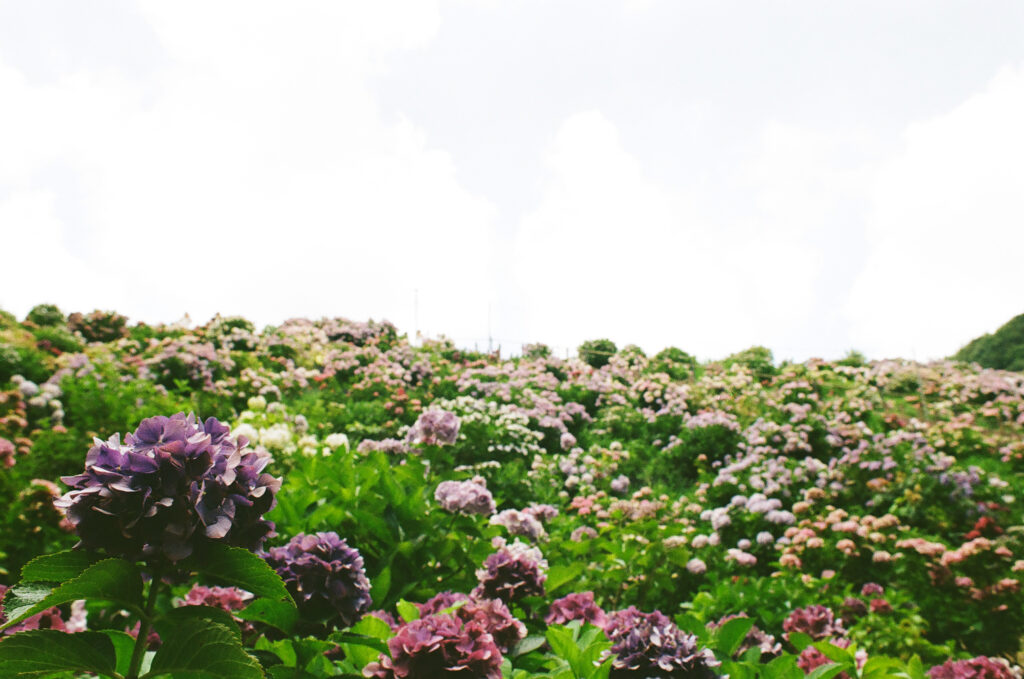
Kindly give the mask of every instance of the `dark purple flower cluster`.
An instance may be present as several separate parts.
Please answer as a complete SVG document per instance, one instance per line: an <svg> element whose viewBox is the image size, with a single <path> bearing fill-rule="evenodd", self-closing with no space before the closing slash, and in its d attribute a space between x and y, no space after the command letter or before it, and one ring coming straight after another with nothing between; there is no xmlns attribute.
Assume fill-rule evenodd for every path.
<svg viewBox="0 0 1024 679"><path fill-rule="evenodd" d="M748 632L733 655L734 658L738 659L751 648L759 648L761 652L761 662L766 661L781 654L782 646L773 635L768 633L753 625ZM747 618L746 614L727 615L715 622L709 623L708 627L712 629L716 628L735 618Z"/></svg>
<svg viewBox="0 0 1024 679"><path fill-rule="evenodd" d="M61 479L73 489L55 502L74 526L84 547L133 558L165 558L174 562L189 556L201 541L212 540L256 550L273 531L273 523L262 518L273 506L281 481L262 471L272 458L266 452L246 451L246 438L231 439L228 427L214 418L198 423L193 415L180 414L147 418L121 445L118 435L97 443L87 454L84 473Z"/></svg>
<svg viewBox="0 0 1024 679"><path fill-rule="evenodd" d="M370 663L363 671L364 676L380 679L437 679L448 677L463 679L500 679L502 655L491 634L477 621L464 622L458 616L440 614L428 616L401 626L394 637L388 641L391 657L382 654L377 662Z"/></svg>
<svg viewBox="0 0 1024 679"><path fill-rule="evenodd" d="M58 607L53 607L30 617L0 633L0 635L10 635L21 631L41 629L50 629L67 632L65 622ZM0 604L6 594L8 587L0 583ZM7 619L0 605L0 625L6 623Z"/></svg>
<svg viewBox="0 0 1024 679"><path fill-rule="evenodd" d="M610 679L664 679L685 677L689 679L713 679L718 676L714 668L720 664L709 649L699 648L695 635L685 633L660 612L642 613L631 605L629 608L611 613L605 631L612 644L610 653L615 655L610 674Z"/></svg>
<svg viewBox="0 0 1024 679"><path fill-rule="evenodd" d="M1014 679L1015 675L1006 664L984 656L979 656L974 658L962 660L948 660L941 665L934 666L928 670L928 674L931 679Z"/></svg>
<svg viewBox="0 0 1024 679"><path fill-rule="evenodd" d="M531 595L543 595L546 576L547 563L539 549L527 545L518 540L508 545L499 539L497 551L488 556L485 560L482 568L477 570L478 585L471 594L477 598L497 598L508 604Z"/></svg>
<svg viewBox="0 0 1024 679"><path fill-rule="evenodd" d="M475 481L443 481L437 487L435 493L435 499L446 511L455 513L488 515L493 514L496 508L492 494L484 485Z"/></svg>
<svg viewBox="0 0 1024 679"><path fill-rule="evenodd" d="M323 532L310 535L298 534L285 546L272 548L262 556L280 575L305 618L340 627L348 627L356 623L371 605L370 584L366 576L363 559L357 550L351 547L334 532Z"/></svg>
<svg viewBox="0 0 1024 679"><path fill-rule="evenodd" d="M836 619L831 609L822 605L812 605L792 612L782 624L788 640L789 633L797 632L807 634L815 641L844 635L845 631L840 621Z"/></svg>
<svg viewBox="0 0 1024 679"><path fill-rule="evenodd" d="M451 445L456 442L460 425L460 420L453 412L436 410L423 412L408 433L407 440L410 444L435 445Z"/></svg>
<svg viewBox="0 0 1024 679"><path fill-rule="evenodd" d="M478 599L465 594L446 591L436 595L424 603L417 605L421 617L439 614L459 604L463 604L451 613L467 624L476 622L492 635L496 644L503 653L507 652L513 645L526 636L527 631L523 623L512 615L505 603L498 599Z"/></svg>
<svg viewBox="0 0 1024 679"><path fill-rule="evenodd" d="M585 591L586 592L573 593L552 602L545 620L546 624L558 624L563 625L574 620L580 620L603 629L608 624L609 619L605 612L595 602L593 592Z"/></svg>

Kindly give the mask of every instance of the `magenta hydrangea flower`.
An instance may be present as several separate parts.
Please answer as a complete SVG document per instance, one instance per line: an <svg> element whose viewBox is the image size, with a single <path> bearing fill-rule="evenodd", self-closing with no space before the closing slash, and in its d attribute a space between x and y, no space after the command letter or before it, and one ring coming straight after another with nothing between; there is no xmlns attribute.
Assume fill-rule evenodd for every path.
<svg viewBox="0 0 1024 679"><path fill-rule="evenodd" d="M282 481L262 471L272 458L264 451L246 451L246 437L230 438L228 427L214 418L198 423L193 415L177 414L170 417L154 417L143 420L135 432L126 436L123 445L116 434L107 441L97 440L87 454L84 473L62 478L72 489L53 504L64 512L80 537L80 546L130 558L163 558L174 562L191 555L197 545L208 540L256 550L273 532L273 523L262 518L273 506Z"/></svg>
<svg viewBox="0 0 1024 679"><path fill-rule="evenodd" d="M244 609L253 598L252 594L236 587L221 587L217 586L209 587L196 584L189 590L183 601L184 605L193 606L207 606L221 609L230 612Z"/></svg>
<svg viewBox="0 0 1024 679"><path fill-rule="evenodd" d="M815 641L844 635L845 631L840 621L836 619L831 609L821 605L813 605L802 609L798 609L792 612L782 624L788 640L790 633L797 632L808 634Z"/></svg>
<svg viewBox="0 0 1024 679"><path fill-rule="evenodd" d="M563 625L574 620L580 620L603 629L608 623L609 619L604 610L595 603L593 591L584 591L586 592L573 593L553 601L545 618L545 624L558 624Z"/></svg>
<svg viewBox="0 0 1024 679"><path fill-rule="evenodd" d="M876 583L871 582L864 584L861 590L861 595L867 597L881 596L884 595L884 587Z"/></svg>
<svg viewBox="0 0 1024 679"><path fill-rule="evenodd" d="M310 535L298 534L285 546L271 548L263 557L279 574L295 600L304 618L321 622L326 626L348 627L356 623L371 605L370 584L366 576L363 559L357 550L351 547L334 532L323 532Z"/></svg>
<svg viewBox="0 0 1024 679"><path fill-rule="evenodd" d="M442 481L435 490L435 499L444 510L453 513L489 515L494 513L496 507L492 494L484 485L475 481Z"/></svg>
<svg viewBox="0 0 1024 679"><path fill-rule="evenodd" d="M477 598L494 598L502 600L506 605L531 595L543 595L546 578L547 563L539 549L527 545L518 540L509 544L498 538L498 549L486 558L482 568L477 570L478 585L471 594Z"/></svg>
<svg viewBox="0 0 1024 679"><path fill-rule="evenodd" d="M475 621L493 636L495 643L503 653L508 651L515 643L526 636L527 631L525 625L512 615L505 603L498 599L479 599L460 593L445 591L436 595L424 603L417 605L421 617L439 614L457 605L462 604L451 613L467 624Z"/></svg>
<svg viewBox="0 0 1024 679"><path fill-rule="evenodd" d="M410 444L433 445L451 445L456 442L460 425L460 420L453 412L437 410L431 410L422 413L408 433L407 440Z"/></svg>
<svg viewBox="0 0 1024 679"><path fill-rule="evenodd" d="M718 676L714 668L720 664L709 649L699 647L695 635L684 633L661 612L643 613L631 605L629 608L611 613L605 631L608 639L613 643L609 653L615 656L610 674L610 679L666 679L670 678L713 679Z"/></svg>
<svg viewBox="0 0 1024 679"><path fill-rule="evenodd" d="M502 655L491 634L475 620L467 623L453 615L432 615L405 624L399 627L395 636L387 642L391 657L382 654L377 662L370 663L363 671L363 676L379 679L421 679L450 677L454 679L501 679Z"/></svg>
<svg viewBox="0 0 1024 679"><path fill-rule="evenodd" d="M928 674L931 679L1014 679L1015 675L1005 663L983 656L979 656L974 658L962 660L948 660L941 665L934 666L928 670Z"/></svg>

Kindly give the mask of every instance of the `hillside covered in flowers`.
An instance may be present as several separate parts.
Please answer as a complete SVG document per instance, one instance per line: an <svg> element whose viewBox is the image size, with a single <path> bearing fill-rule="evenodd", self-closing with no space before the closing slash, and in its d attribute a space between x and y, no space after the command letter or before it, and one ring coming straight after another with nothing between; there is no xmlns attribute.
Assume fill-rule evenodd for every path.
<svg viewBox="0 0 1024 679"><path fill-rule="evenodd" d="M15 658L36 639L112 647L110 665L59 665L52 676L487 677L756 677L989 679L1019 677L1024 629L1024 375L955 362L866 361L861 357L777 364L761 347L703 364L674 347L649 357L637 348L590 342L578 358L561 359L535 344L513 359L467 351L443 339L415 345L388 323L296 319L259 331L245 319L217 317L199 327L131 325L116 313L71 314L43 304L22 320L0 315L0 582L7 625L0 646L0 676L23 676ZM87 589L100 569L138 568L139 599L118 605L109 591ZM188 674L212 659L167 664L206 643L237 647L233 669ZM154 612L166 609L169 620L198 615L219 633L185 644ZM209 565L222 545L256 554L260 565L216 569Z"/></svg>

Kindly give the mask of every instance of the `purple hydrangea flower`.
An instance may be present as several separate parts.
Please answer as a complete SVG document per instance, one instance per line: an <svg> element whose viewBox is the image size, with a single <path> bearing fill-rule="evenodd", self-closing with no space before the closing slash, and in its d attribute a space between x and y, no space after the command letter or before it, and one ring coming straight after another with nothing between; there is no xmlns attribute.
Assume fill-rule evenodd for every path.
<svg viewBox="0 0 1024 679"><path fill-rule="evenodd" d="M550 504L532 504L523 510L523 513L532 516L541 522L545 522L551 520L559 515L559 509Z"/></svg>
<svg viewBox="0 0 1024 679"><path fill-rule="evenodd" d="M469 595L463 593L448 591L444 591L437 594L422 604L416 604L418 610L421 618L426 616L438 614L449 609L458 604L463 604L468 603L471 599Z"/></svg>
<svg viewBox="0 0 1024 679"><path fill-rule="evenodd" d="M229 612L241 610L247 606L253 595L236 587L221 587L217 586L209 587L195 584L185 596L183 603L189 606L207 606L221 609Z"/></svg>
<svg viewBox="0 0 1024 679"><path fill-rule="evenodd" d="M435 490L435 499L446 511L454 513L491 515L496 508L493 497L489 490L483 485L474 481L442 481Z"/></svg>
<svg viewBox="0 0 1024 679"><path fill-rule="evenodd" d="M363 676L379 679L418 679L450 677L454 679L501 679L502 655L491 634L475 621L467 623L453 615L432 615L402 625L388 642L391 657L382 654L377 662L370 663L363 671Z"/></svg>
<svg viewBox="0 0 1024 679"><path fill-rule="evenodd" d="M460 425L459 419L453 412L436 410L423 412L408 433L407 440L410 444L435 445L451 445L456 442Z"/></svg>
<svg viewBox="0 0 1024 679"><path fill-rule="evenodd" d="M165 558L173 562L188 557L202 541L215 541L256 550L273 532L273 523L262 518L273 506L282 481L262 471L272 458L264 451L246 451L246 437L230 438L228 427L214 418L198 423L193 415L177 414L170 417L153 417L142 421L135 432L126 436L123 445L116 434L107 441L97 440L86 456L85 473L61 479L73 489L55 502L78 532L82 546L129 558Z"/></svg>
<svg viewBox="0 0 1024 679"><path fill-rule="evenodd" d="M543 595L546 576L547 563L539 549L527 545L518 540L508 545L499 539L497 550L486 558L482 568L477 570L478 585L471 594L477 598L497 598L508 604L530 595Z"/></svg>
<svg viewBox="0 0 1024 679"><path fill-rule="evenodd" d="M858 619L868 614L869 611L868 606L862 599L855 597L846 597L843 602L840 610L842 621L848 625L852 624Z"/></svg>
<svg viewBox="0 0 1024 679"><path fill-rule="evenodd" d="M709 649L698 647L696 636L682 631L664 615L658 611L644 614L631 605L629 608L611 613L605 631L612 644L610 654L615 654L610 675L610 679L647 679L662 678L713 679L719 675L714 669L720 664Z"/></svg>
<svg viewBox="0 0 1024 679"><path fill-rule="evenodd" d="M792 612L782 624L788 640L789 633L798 632L807 634L815 641L844 635L845 631L840 621L836 620L832 610L825 606L819 605L813 605Z"/></svg>
<svg viewBox="0 0 1024 679"><path fill-rule="evenodd" d="M558 624L563 625L574 620L584 621L602 629L608 624L609 619L605 612L595 603L593 591L587 591L578 593L573 593L552 602L548 613L544 620L546 624Z"/></svg>
<svg viewBox="0 0 1024 679"><path fill-rule="evenodd" d="M370 584L366 576L362 557L357 550L351 547L334 532L322 532L311 535L298 534L285 546L271 548L263 557L282 578L304 617L339 627L348 627L356 623L371 605Z"/></svg>
<svg viewBox="0 0 1024 679"><path fill-rule="evenodd" d="M502 526L512 535L525 537L533 541L546 537L546 533L540 521L531 514L513 509L507 509L490 517L490 524Z"/></svg>
<svg viewBox="0 0 1024 679"><path fill-rule="evenodd" d="M974 658L962 660L948 660L941 665L934 666L928 670L928 674L931 679L1014 679L1015 675L1005 663L983 656L979 656Z"/></svg>
<svg viewBox="0 0 1024 679"><path fill-rule="evenodd" d="M740 645L734 653L733 658L738 659L751 648L759 648L761 652L761 662L765 662L769 659L779 656L782 651L782 646L773 635L768 633L753 625L747 633ZM747 614L740 614L726 615L717 621L708 624L709 628L714 629L735 618L747 618Z"/></svg>
<svg viewBox="0 0 1024 679"><path fill-rule="evenodd" d="M864 585L861 590L861 595L866 597L871 596L880 596L884 595L884 587L876 583L871 582Z"/></svg>

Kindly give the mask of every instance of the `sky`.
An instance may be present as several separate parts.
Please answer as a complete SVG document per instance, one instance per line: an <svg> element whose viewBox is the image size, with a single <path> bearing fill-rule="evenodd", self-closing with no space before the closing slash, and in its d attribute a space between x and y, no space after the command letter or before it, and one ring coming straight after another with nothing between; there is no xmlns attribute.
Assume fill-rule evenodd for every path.
<svg viewBox="0 0 1024 679"><path fill-rule="evenodd" d="M707 360L763 344L780 359L839 358L855 348L870 357L939 358L1024 311L1024 2L890 0L738 2L731 0L394 0L307 2L0 0L0 307L22 317L35 303L54 302L67 312L109 308L149 323L241 314L263 326L299 316L389 319L410 336L447 336L462 346L516 353L525 342L545 342L561 355L598 336L653 352L674 345Z"/></svg>

